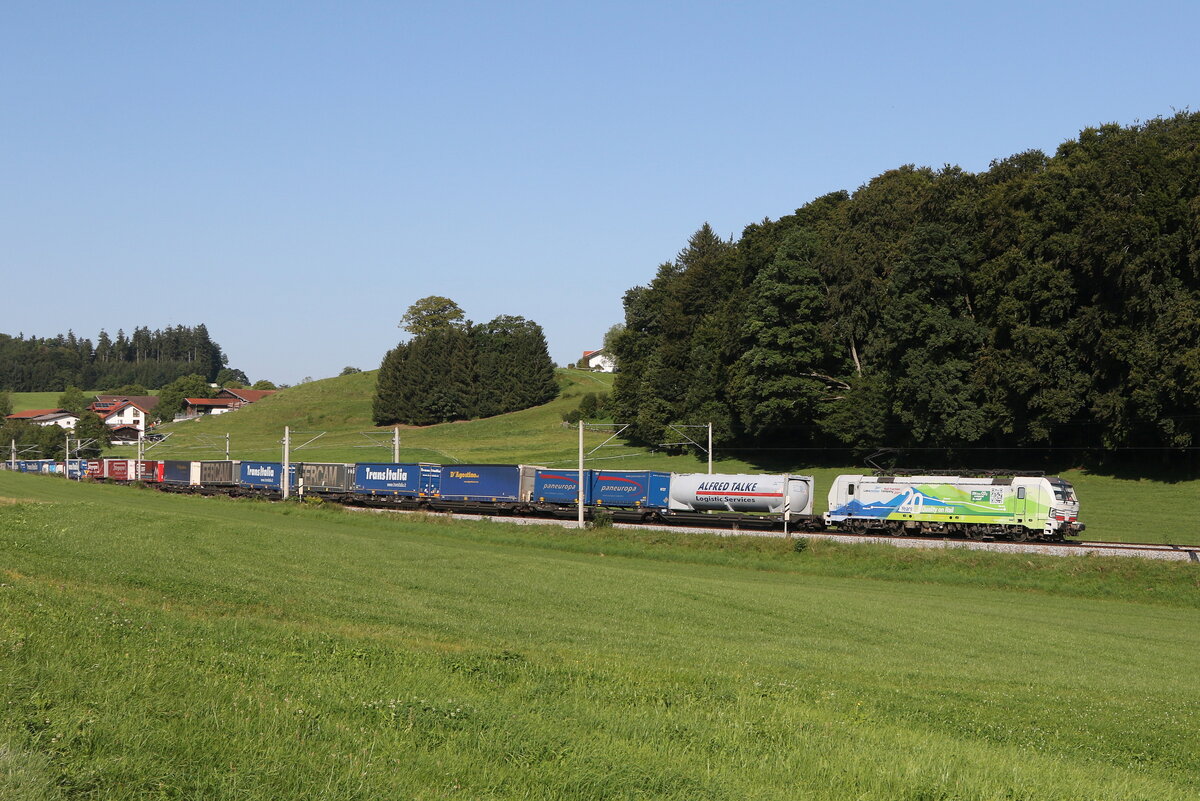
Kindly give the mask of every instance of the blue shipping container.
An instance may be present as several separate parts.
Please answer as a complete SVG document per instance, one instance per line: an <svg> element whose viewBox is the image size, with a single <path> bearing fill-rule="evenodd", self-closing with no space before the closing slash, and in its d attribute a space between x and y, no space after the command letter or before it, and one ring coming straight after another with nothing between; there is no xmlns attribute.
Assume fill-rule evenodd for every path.
<svg viewBox="0 0 1200 801"><path fill-rule="evenodd" d="M238 484L245 487L264 489L281 489L282 463L274 462L252 462L242 461L240 466ZM288 473L289 489L294 490L296 486L296 464L290 464Z"/></svg>
<svg viewBox="0 0 1200 801"><path fill-rule="evenodd" d="M542 468L535 471L532 497L533 501L542 503L575 504L578 500L578 470L559 470ZM584 469L585 482L589 481L591 475L594 471Z"/></svg>
<svg viewBox="0 0 1200 801"><path fill-rule="evenodd" d="M668 508L670 473L659 471L611 471L593 470L588 478L587 504L620 507Z"/></svg>
<svg viewBox="0 0 1200 801"><path fill-rule="evenodd" d="M520 501L521 468L517 465L455 465L453 466L442 466L439 492L441 498L451 500Z"/></svg>
<svg viewBox="0 0 1200 801"><path fill-rule="evenodd" d="M187 485L191 483L191 461L175 460L165 460L163 463L163 470L162 483L171 484L182 484Z"/></svg>
<svg viewBox="0 0 1200 801"><path fill-rule="evenodd" d="M354 483L354 491L370 494L397 495L410 497L433 496L437 494L441 475L441 466L431 464L358 463L355 468Z"/></svg>

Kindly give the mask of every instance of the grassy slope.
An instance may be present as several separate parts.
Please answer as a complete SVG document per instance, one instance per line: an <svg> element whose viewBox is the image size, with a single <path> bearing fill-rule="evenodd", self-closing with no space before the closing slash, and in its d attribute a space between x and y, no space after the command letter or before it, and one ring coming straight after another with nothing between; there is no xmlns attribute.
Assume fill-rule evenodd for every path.
<svg viewBox="0 0 1200 801"><path fill-rule="evenodd" d="M481 522L467 524L162 494L0 473L0 497L38 502L0 505L0 778L12 798L431 798L1186 799L1200 795L1200 692L1193 681L1200 651L1200 592L1193 567L1124 560L1029 558L951 554L895 557L878 549L814 546L800 554L756 540L680 545L602 533L581 536ZM1044 571L1051 578L1040 590L1028 582Z"/></svg>
<svg viewBox="0 0 1200 801"><path fill-rule="evenodd" d="M301 384L234 413L167 427L176 432L167 444L151 452L157 458L223 458L225 433L230 435L232 458L280 461L283 426L297 430L295 444L302 444L322 431L328 433L292 456L299 461L391 461L391 449L375 446L361 432L374 431L387 441L391 429L374 429L371 423L371 397L374 390L375 371ZM561 414L576 406L584 391L608 392L614 376L573 370L559 371L563 394L548 405L489 419L419 428L401 427L401 461L522 463L564 467L577 464L577 432L561 426ZM1170 484L1146 480L1134 481L1072 471L1062 474L1076 485L1083 502L1088 539L1200 544L1200 480ZM706 471L705 462L690 456L671 456L623 446L600 449L587 465L595 467L672 470L678 472ZM834 475L863 468L816 468L796 464L793 471L814 475L819 486L814 508L818 514L826 510L826 493ZM717 472L763 472L761 467L735 459L723 459L714 465ZM590 450L608 437L605 433L587 432L586 448ZM126 447L113 453L129 453Z"/></svg>

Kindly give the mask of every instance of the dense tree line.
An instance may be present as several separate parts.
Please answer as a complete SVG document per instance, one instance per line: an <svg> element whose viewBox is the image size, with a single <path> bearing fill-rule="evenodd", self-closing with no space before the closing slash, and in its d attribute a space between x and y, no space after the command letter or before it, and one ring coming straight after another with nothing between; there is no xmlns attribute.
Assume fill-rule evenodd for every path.
<svg viewBox="0 0 1200 801"><path fill-rule="evenodd" d="M721 239L705 224L650 283L625 293L625 327L612 335L610 347L620 367L612 399L616 419L633 423L633 435L646 443L666 442L669 423L714 423L720 444L750 448L947 448L967 452L1012 448L1099 449L1178 448L1200 444L1200 114L1185 113L1137 125L1088 128L1050 157L1035 150L993 162L985 173L906 166L884 173L853 193L836 192L812 201L792 215L747 226L737 241Z"/></svg>
<svg viewBox="0 0 1200 801"><path fill-rule="evenodd" d="M98 387L139 384L152 388L159 388L184 375L198 374L213 382L226 364L227 360L219 345L211 339L205 326L201 324L194 327L176 326L152 331L146 327L135 328L129 337L121 329L114 340L102 329L94 342L87 338L79 338L72 332L52 338L29 338L0 334L0 387L12 391L60 391L67 386Z"/></svg>
<svg viewBox="0 0 1200 801"><path fill-rule="evenodd" d="M557 396L558 388L554 368L541 326L522 317L502 316L482 325L464 322L456 305L448 315L446 303L425 303L445 298L428 298L413 305L403 323L414 337L386 353L378 375L373 414L376 425L402 424L421 425L497 415L545 403ZM429 308L429 314L421 314L421 308Z"/></svg>

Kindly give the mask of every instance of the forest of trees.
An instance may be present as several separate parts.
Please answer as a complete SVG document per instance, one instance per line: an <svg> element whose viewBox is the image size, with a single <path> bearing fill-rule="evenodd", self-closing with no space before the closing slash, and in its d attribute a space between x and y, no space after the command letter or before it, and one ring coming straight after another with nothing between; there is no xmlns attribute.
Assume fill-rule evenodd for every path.
<svg viewBox="0 0 1200 801"><path fill-rule="evenodd" d="M558 388L553 365L541 326L522 317L502 316L480 326L465 320L457 305L445 298L433 297L416 302L406 315L402 324L414 337L388 351L381 364L372 414L377 425L402 424L421 425L496 415L540 405L556 397Z"/></svg>
<svg viewBox="0 0 1200 801"><path fill-rule="evenodd" d="M721 239L705 224L649 284L626 292L624 328L610 338L619 371L611 400L615 418L632 424L634 437L646 443L668 442L667 424L715 422L717 442L728 448L765 451L901 448L961 461L1014 463L1033 453L1107 454L1103 458L1160 458L1200 444L1200 114L1184 113L1134 126L1089 128L1050 157L1036 150L994 162L985 173L906 166L886 172L854 192L824 195L782 219L749 225L736 241Z"/></svg>
<svg viewBox="0 0 1200 801"><path fill-rule="evenodd" d="M121 329L114 340L102 329L94 342L70 332L51 338L27 338L0 334L0 389L12 391L57 391L69 386L96 388L135 384L157 389L184 375L198 374L213 382L228 362L219 345L211 339L204 324L193 327L179 325L158 330L138 326L129 337Z"/></svg>

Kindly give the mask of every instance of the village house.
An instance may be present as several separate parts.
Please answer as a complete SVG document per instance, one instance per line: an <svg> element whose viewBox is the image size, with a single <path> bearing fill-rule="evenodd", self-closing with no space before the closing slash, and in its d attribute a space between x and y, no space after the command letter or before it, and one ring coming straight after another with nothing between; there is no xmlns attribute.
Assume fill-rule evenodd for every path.
<svg viewBox="0 0 1200 801"><path fill-rule="evenodd" d="M78 415L62 409L41 409L37 410L28 410L8 415L5 419L20 420L26 420L40 426L56 425L65 430L74 430L75 426L79 419Z"/></svg>
<svg viewBox="0 0 1200 801"><path fill-rule="evenodd" d="M252 403L256 402L270 395L275 394L276 390L261 390L225 388L219 391L216 396L217 399L229 398L241 401L240 405Z"/></svg>
<svg viewBox="0 0 1200 801"><path fill-rule="evenodd" d="M243 405L242 401L231 398L185 398L182 412L176 416L175 420L181 420L194 419L204 415L216 415L233 411Z"/></svg>
<svg viewBox="0 0 1200 801"><path fill-rule="evenodd" d="M110 428L131 427L140 432L145 432L153 419L152 410L157 406L158 398L151 396L138 396L132 397L101 395L88 408L97 413Z"/></svg>
<svg viewBox="0 0 1200 801"><path fill-rule="evenodd" d="M228 388L218 391L216 398L185 398L183 411L174 419L179 420L195 419L203 415L215 415L229 412L258 401L267 396L274 394L276 390L263 390L233 389Z"/></svg>
<svg viewBox="0 0 1200 801"><path fill-rule="evenodd" d="M615 372L616 368L616 362L605 349L590 351L584 351L582 358L579 363L582 368L607 373Z"/></svg>

